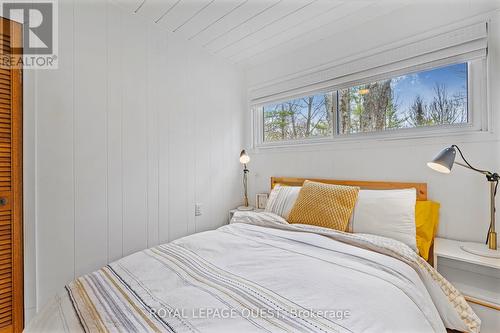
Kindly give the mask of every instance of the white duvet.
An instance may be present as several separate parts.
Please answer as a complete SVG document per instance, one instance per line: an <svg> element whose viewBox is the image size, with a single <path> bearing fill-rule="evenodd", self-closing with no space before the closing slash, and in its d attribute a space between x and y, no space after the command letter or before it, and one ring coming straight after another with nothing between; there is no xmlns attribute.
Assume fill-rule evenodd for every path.
<svg viewBox="0 0 500 333"><path fill-rule="evenodd" d="M99 271L78 279L38 313L27 329L27 332L127 331L206 332L445 332L445 326L467 332L478 332L480 322L459 293L431 268L412 257L413 251L400 242L367 235L352 235L309 226L291 225L278 216L268 213L236 213L231 224L212 231L195 234L159 247L139 252L113 263Z"/></svg>

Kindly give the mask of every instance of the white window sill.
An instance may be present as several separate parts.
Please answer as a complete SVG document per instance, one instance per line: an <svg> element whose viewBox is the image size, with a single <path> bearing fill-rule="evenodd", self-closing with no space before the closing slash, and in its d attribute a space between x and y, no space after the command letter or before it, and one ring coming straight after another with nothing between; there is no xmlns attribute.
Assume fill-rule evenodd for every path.
<svg viewBox="0 0 500 333"><path fill-rule="evenodd" d="M296 151L325 149L367 148L378 147L382 144L402 146L409 146L417 144L449 144L456 143L498 141L499 139L497 135L491 131L487 131L474 128L470 125L455 126L431 128L420 128L389 130L382 132L361 133L357 134L332 136L328 137L272 142L263 142L254 144L254 151L282 150L291 151Z"/></svg>

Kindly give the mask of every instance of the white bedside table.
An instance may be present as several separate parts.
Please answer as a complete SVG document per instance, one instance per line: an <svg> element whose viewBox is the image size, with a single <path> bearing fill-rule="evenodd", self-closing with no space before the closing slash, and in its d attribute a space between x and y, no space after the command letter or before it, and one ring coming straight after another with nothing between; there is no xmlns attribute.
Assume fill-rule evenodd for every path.
<svg viewBox="0 0 500 333"><path fill-rule="evenodd" d="M434 267L464 295L471 306L482 321L481 329L481 333L499 332L500 326L500 259L484 257L466 252L459 247L466 242L457 241L441 238L436 238L434 244Z"/></svg>
<svg viewBox="0 0 500 333"><path fill-rule="evenodd" d="M237 209L233 209L229 210L229 216L228 223L231 220L235 212L240 211ZM250 211L257 212L261 212L265 210L263 209L258 209L256 208Z"/></svg>

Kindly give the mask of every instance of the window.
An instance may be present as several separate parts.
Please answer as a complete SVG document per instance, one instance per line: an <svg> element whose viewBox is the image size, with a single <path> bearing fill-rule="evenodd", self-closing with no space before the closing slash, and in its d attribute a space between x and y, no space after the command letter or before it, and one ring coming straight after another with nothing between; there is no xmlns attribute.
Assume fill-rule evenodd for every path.
<svg viewBox="0 0 500 333"><path fill-rule="evenodd" d="M267 105L263 107L264 124L264 141L277 141L306 138L311 137L323 137L331 135L333 126L332 116L334 101L336 98L333 93L324 93L291 100L281 103Z"/></svg>
<svg viewBox="0 0 500 333"><path fill-rule="evenodd" d="M259 135L263 143L312 139L329 138L336 136L348 136L354 134L413 128L463 125L470 123L469 106L469 62L462 62L382 79L343 86L339 89L333 89L277 103L266 104L256 109L263 120Z"/></svg>
<svg viewBox="0 0 500 333"><path fill-rule="evenodd" d="M337 92L339 100L338 115L340 121L338 125L340 134L347 134L426 126L461 124L468 122L467 109L468 102L467 85L468 80L467 69L467 62L396 77L389 79L342 89Z"/></svg>

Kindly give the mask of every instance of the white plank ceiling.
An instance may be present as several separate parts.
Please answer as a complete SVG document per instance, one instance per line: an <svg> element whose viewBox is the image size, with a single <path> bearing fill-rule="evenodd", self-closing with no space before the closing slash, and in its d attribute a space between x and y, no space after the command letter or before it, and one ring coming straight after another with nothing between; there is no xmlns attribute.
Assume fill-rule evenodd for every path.
<svg viewBox="0 0 500 333"><path fill-rule="evenodd" d="M338 32L347 30L357 25L405 6L409 0L236 0L112 0L120 6L144 17L167 31L199 45L211 53L222 57L233 63L245 65L258 60L262 61L277 57L323 39Z"/></svg>

